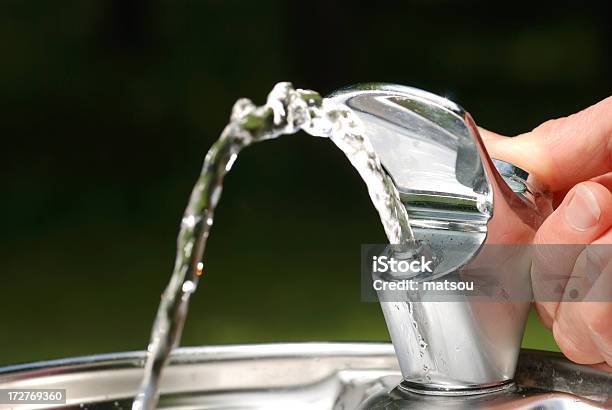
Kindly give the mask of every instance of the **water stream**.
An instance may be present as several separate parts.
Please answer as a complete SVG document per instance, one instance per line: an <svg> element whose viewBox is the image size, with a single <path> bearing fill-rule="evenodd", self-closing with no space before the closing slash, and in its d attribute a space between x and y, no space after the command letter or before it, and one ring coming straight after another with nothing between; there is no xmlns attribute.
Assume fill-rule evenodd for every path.
<svg viewBox="0 0 612 410"><path fill-rule="evenodd" d="M220 198L224 176L231 168L241 150L250 144L303 130L310 135L329 138L343 152L365 182L372 202L379 214L384 229L390 243L411 246L414 241L407 214L395 186L385 172L368 139L363 133L360 122L348 108L323 99L316 92L292 88L291 83L279 83L272 90L265 105L257 107L249 99L239 99L234 106L229 123L207 153L200 176L193 189L182 220L177 241L177 254L171 279L162 296L153 327L146 360L145 371L140 390L133 403L132 410L150 410L156 407L161 373L173 348L178 345L187 313L189 298L196 288L204 269L203 255L213 222L214 210Z"/></svg>

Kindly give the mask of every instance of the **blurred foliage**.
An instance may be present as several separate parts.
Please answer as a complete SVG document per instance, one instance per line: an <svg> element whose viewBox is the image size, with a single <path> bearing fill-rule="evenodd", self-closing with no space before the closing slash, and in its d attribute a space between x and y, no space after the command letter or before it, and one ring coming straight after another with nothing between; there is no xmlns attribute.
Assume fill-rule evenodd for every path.
<svg viewBox="0 0 612 410"><path fill-rule="evenodd" d="M135 0L91 1L33 1L4 0L0 6L0 88L2 95L0 173L4 178L0 213L3 217L0 239L0 317L4 324L0 345L0 364L95 353L145 348L159 295L171 270L177 224L205 152L225 124L233 101L246 95L261 103L275 82L284 80L325 93L356 82L381 81L417 86L449 97L464 105L482 126L510 135L531 129L543 120L571 113L611 94L610 2L588 7L574 2L497 4L493 9L490 2L412 1L382 1L364 5L346 1L157 1ZM359 303L358 257L360 244L385 240L360 179L330 142L297 135L247 149L228 179L206 260L206 274L192 304L183 344L316 340L387 340L388 336L378 305ZM524 345L553 349L552 337L531 317Z"/></svg>

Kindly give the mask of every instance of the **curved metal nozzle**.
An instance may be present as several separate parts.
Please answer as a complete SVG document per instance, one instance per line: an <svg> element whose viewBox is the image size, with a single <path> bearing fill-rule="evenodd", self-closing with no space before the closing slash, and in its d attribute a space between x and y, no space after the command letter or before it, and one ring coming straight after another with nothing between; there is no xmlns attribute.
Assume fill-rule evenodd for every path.
<svg viewBox="0 0 612 410"><path fill-rule="evenodd" d="M350 108L361 119L366 133L387 172L394 181L409 215L411 226L417 240L427 244L440 261L433 273L417 278L422 281L449 280L459 282L467 269L495 259L485 247L491 244L504 244L510 246L502 251L512 263L506 265L502 259L493 266L495 278L501 290L511 295L517 289L530 292L529 270L531 261L524 248L513 245L528 243L543 219L543 213L536 203L537 189L524 179L526 174L509 164L490 158L471 116L456 104L442 97L414 88L385 84L365 84L337 91L329 98ZM407 294L403 300L389 300L379 297L404 378L412 386L421 386L423 391L454 391L458 394L507 383L513 376L529 306L529 299L499 301L484 302L457 295L449 303L423 291L419 295Z"/></svg>

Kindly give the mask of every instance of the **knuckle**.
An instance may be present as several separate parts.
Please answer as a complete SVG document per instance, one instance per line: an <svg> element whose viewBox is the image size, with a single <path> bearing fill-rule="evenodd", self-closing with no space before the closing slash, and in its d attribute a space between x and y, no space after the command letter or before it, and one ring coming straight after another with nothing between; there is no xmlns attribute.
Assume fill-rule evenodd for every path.
<svg viewBox="0 0 612 410"><path fill-rule="evenodd" d="M592 357L593 356L592 352L585 352L576 342L572 330L563 328L560 326L558 321L555 321L553 325L553 336L561 352L570 360L579 364L589 364L594 363Z"/></svg>
<svg viewBox="0 0 612 410"><path fill-rule="evenodd" d="M546 135L552 135L556 134L559 130L565 126L567 122L567 117L559 117L561 118L552 119L548 120L534 128L532 132L536 133L540 133Z"/></svg>
<svg viewBox="0 0 612 410"><path fill-rule="evenodd" d="M599 338L612 342L612 317L608 309L605 310L593 309L593 303L608 303L606 302L593 302L591 303L584 303L580 310L580 315L587 328Z"/></svg>

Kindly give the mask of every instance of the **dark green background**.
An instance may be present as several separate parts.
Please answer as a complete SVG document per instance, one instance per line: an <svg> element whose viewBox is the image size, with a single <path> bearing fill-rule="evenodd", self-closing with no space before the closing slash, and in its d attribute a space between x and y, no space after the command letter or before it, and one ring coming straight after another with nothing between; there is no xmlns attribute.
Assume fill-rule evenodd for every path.
<svg viewBox="0 0 612 410"><path fill-rule="evenodd" d="M611 4L581 8L576 2L518 3L503 9L494 2L408 1L378 1L367 5L330 1L32 1L4 0L0 7L0 122L2 141L0 164L2 177L0 247L0 364L145 348L158 299L171 271L178 222L206 151L226 122L233 101L246 95L261 103L275 82L288 79L298 86L326 92L357 82L382 81L415 86L448 96L465 106L482 126L510 135L528 130L546 119L571 113L611 94ZM379 305L359 303L359 245L386 240L361 180L330 142L297 135L246 149L228 179L205 261L206 274L193 301L182 345L247 342L319 340L388 340ZM554 349L552 337L531 318L524 345Z"/></svg>

